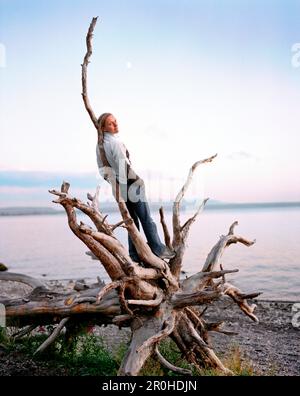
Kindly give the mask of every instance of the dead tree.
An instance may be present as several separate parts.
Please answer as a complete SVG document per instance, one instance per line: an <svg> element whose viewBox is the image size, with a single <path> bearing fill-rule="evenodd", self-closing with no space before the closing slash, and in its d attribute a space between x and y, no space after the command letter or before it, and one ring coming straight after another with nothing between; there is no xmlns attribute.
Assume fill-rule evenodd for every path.
<svg viewBox="0 0 300 396"><path fill-rule="evenodd" d="M99 189L94 197L88 194L89 202L85 203L70 195L70 185L64 181L60 190L50 190L57 198L54 202L63 206L66 212L70 229L88 248L93 256L102 264L111 280L106 286L99 282L86 290L61 293L51 291L39 281L24 275L7 273L0 273L0 280L12 280L28 283L34 290L24 298L14 299L0 298L0 302L6 305L7 324L22 327L21 335L28 333L36 326L44 324L57 324L55 330L37 352L41 352L57 338L63 328L72 335L78 324L95 325L112 324L131 328L131 339L129 347L119 370L120 375L138 375L145 362L154 353L161 363L169 369L185 374L190 372L174 366L165 360L159 351L159 343L168 337L174 340L182 354L190 364L199 369L204 366L217 368L226 374L231 374L217 356L209 340L209 332L214 331L230 334L222 329L222 322L210 323L205 319L205 307L222 298L231 298L245 314L254 321L259 322L254 313L255 304L249 304L247 300L257 297L260 293L246 294L226 281L225 275L239 270L224 270L220 261L226 247L237 242L250 247L254 242L233 234L237 221L231 225L227 234L222 236L211 250L201 270L184 280L180 278L187 238L191 226L205 206L207 199L204 200L194 215L182 225L180 217L180 205L195 172L199 165L210 163L215 156L196 162L190 169L186 182L180 190L173 204L173 236L172 241L164 217L163 207L159 211L165 238L165 244L175 250L176 256L168 262L154 255L130 217L125 203L118 191L119 185L112 183L114 195L117 201L122 220L116 224L109 224L107 217L99 210ZM97 131L101 157L108 170L105 177L110 181L111 175L103 146L103 136L89 101L87 91L87 68L92 52L92 35L98 18L93 18L87 34L87 50L82 67L82 95L85 107ZM114 230L120 226L126 228L145 267L143 267L132 261L126 249L114 234ZM77 211L83 212L93 222L93 228L77 220Z"/></svg>

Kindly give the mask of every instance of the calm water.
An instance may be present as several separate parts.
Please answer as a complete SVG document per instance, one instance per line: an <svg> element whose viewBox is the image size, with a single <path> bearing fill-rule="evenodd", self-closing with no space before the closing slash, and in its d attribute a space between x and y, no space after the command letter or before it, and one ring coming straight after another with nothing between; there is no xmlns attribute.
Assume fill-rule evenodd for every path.
<svg viewBox="0 0 300 396"><path fill-rule="evenodd" d="M227 278L246 292L260 291L264 293L260 298L283 300L299 300L300 296L300 210L296 208L281 209L208 211L201 213L191 229L183 268L189 275L201 269L207 255L212 247L217 241L220 235L227 233L230 224L236 220L240 221L235 233L249 239L256 239L256 244L250 247L242 245L232 245L226 250L222 260L224 268L229 269L239 268L240 272ZM107 280L106 274L99 262L91 260L85 253L87 249L83 243L69 230L65 215L50 216L45 214L37 216L22 216L0 217L0 262L7 263L11 272L19 272L46 279L67 279L94 278L98 275ZM127 238L125 230L119 229L117 235L126 244ZM118 214L110 214L108 218L112 224L120 219ZM189 213L185 213L182 217L182 221L188 218ZM170 225L171 217L169 213L167 219ZM84 217L80 215L80 219L88 223ZM158 216L154 215L155 219L158 223Z"/></svg>

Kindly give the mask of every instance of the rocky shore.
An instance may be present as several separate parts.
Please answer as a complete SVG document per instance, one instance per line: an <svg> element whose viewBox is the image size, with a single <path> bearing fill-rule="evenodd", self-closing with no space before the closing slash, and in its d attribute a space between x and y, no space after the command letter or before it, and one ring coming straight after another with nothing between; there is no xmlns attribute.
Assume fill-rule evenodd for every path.
<svg viewBox="0 0 300 396"><path fill-rule="evenodd" d="M225 322L224 329L238 334L233 336L229 336L219 333L211 333L212 342L216 350L220 354L225 354L237 346L241 352L243 359L249 361L254 368L256 375L267 375L296 376L300 375L300 328L293 327L292 322L292 318L295 312L292 312L293 302L255 300L256 305L257 303L256 314L261 322L257 323L253 322L241 312L237 306L229 301L217 303L208 308L206 312L206 318L210 321L215 322L223 320ZM119 330L116 326L110 326L97 329L97 334L101 335L108 348L113 351L116 345L123 341L129 340L130 333L128 329Z"/></svg>
<svg viewBox="0 0 300 396"><path fill-rule="evenodd" d="M233 336L229 336L219 333L212 333L212 341L217 352L221 354L225 353L235 346L239 346L243 359L250 361L256 373L260 375L300 376L300 328L292 324L292 319L296 312L294 302L257 300L256 314L261 322L255 324L239 310L229 299L210 306L206 313L206 318L210 321L225 321L224 329L238 334ZM56 370L31 359L13 354L7 354L4 349L0 347L0 375L67 375L61 370ZM103 327L95 327L93 331L102 337L108 349L114 352L121 342L128 342L130 337L129 329L120 330L114 325ZM13 282L6 282L0 281L0 295L5 295L13 297L24 295L30 290L28 286ZM49 287L65 290L73 288L74 282L63 282L53 281L48 283Z"/></svg>

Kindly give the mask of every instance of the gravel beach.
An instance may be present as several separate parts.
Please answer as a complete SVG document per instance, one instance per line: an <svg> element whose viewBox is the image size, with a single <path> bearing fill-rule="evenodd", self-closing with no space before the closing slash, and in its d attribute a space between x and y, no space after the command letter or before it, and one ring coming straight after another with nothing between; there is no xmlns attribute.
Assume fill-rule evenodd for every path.
<svg viewBox="0 0 300 396"><path fill-rule="evenodd" d="M266 301L260 300L254 302L257 304L256 313L260 321L259 323L253 322L241 312L237 306L229 301L217 303L208 308L205 318L210 321L215 322L222 320L225 322L224 329L238 333L237 335L229 336L219 333L211 333L212 342L215 348L216 352L223 353L229 352L232 348L238 345L244 359L250 361L256 373L260 375L300 376L300 328L296 328L292 326L293 306L293 302ZM96 330L103 338L108 348L113 351L120 342L129 340L130 333L128 329L119 330L116 326L100 327Z"/></svg>

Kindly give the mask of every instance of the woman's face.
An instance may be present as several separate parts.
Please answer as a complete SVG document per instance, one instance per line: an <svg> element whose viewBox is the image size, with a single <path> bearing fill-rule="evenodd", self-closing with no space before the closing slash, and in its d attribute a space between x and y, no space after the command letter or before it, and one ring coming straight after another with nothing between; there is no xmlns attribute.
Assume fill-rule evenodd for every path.
<svg viewBox="0 0 300 396"><path fill-rule="evenodd" d="M106 132L109 132L114 134L119 132L118 128L118 124L116 118L112 115L110 115L106 118L103 130Z"/></svg>

